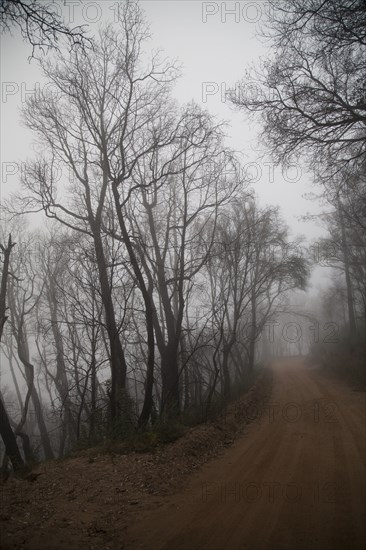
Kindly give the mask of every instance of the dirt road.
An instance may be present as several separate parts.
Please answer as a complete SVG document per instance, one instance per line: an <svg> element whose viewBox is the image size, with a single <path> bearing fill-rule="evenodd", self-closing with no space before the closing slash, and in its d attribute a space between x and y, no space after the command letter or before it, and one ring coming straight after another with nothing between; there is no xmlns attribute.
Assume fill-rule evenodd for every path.
<svg viewBox="0 0 366 550"><path fill-rule="evenodd" d="M358 549L365 548L366 501L365 484L365 394L346 388L336 381L327 380L316 370L294 360L274 364L274 386L271 400L260 414L253 409L252 416L257 418L250 426L248 433L220 458L208 464L199 473L194 474L184 493L170 497L157 509L139 513L125 535L122 547L128 549L231 549L269 550L292 549L302 550Z"/></svg>

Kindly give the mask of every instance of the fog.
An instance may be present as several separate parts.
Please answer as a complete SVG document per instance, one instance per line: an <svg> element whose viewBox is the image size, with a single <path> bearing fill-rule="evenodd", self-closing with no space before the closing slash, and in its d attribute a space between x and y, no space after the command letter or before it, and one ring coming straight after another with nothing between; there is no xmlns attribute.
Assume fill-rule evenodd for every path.
<svg viewBox="0 0 366 550"><path fill-rule="evenodd" d="M354 434L360 429L359 402L348 391L365 389L366 246L365 109L364 17L360 2L309 2L309 14L305 2L255 2L131 1L115 2L7 0L2 4L1 69L1 293L0 297L1 359L1 470L5 478L13 472L89 449L119 448L121 454L153 451L195 429L209 429L250 395L257 411L276 398L280 404L295 403L298 409L316 399L316 407L326 399L342 400L343 390L353 410ZM266 433L258 429L258 450L266 438L276 448L271 425ZM316 433L307 451L309 457L327 436ZM299 442L303 433L313 437L312 427L306 424L292 434ZM196 540L193 536L175 535L187 547ZM221 429L231 443L235 438L227 426ZM217 436L206 435L217 453ZM332 450L324 450L324 473ZM277 431L283 438L288 426Z"/></svg>

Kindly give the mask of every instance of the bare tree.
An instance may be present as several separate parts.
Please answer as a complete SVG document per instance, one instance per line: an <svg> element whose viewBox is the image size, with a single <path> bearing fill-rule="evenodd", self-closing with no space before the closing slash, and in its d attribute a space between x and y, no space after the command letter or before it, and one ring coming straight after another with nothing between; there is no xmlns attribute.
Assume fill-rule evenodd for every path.
<svg viewBox="0 0 366 550"><path fill-rule="evenodd" d="M51 9L51 4L46 5L40 0L2 0L0 10L0 26L3 31L10 31L14 27L18 27L24 39L32 45L32 58L37 49L44 50L57 49L62 38L68 39L72 46L85 45L90 41L85 37L85 26L70 28L64 23L62 16L62 1L53 4L58 13Z"/></svg>
<svg viewBox="0 0 366 550"><path fill-rule="evenodd" d="M64 278L64 273L70 260L69 249L70 243L63 234L56 236L55 228L50 234L40 239L37 256L39 261L39 269L44 291L40 301L37 305L36 343L42 366L46 373L53 381L59 397L61 406L59 410L64 411L63 417L59 455L62 456L67 439L72 446L76 438L76 425L73 412L74 406L71 398L66 366L64 336L62 329L62 321L60 311L60 306L62 302L59 289L63 288L67 289L72 281ZM46 355L41 348L42 344L47 348L48 333L52 334L50 346L55 355ZM55 362L56 368L54 374L52 367ZM49 363L52 356L52 365Z"/></svg>
<svg viewBox="0 0 366 550"><path fill-rule="evenodd" d="M29 338L35 309L40 298L43 289L39 281L33 253L34 238L30 233L26 239L22 239L22 242L18 244L17 254L12 258L12 268L18 275L16 280L12 280L8 290L11 319L11 329L16 343L18 356L24 368L25 377L28 389L28 394L32 401L41 437L42 444L45 456L48 459L54 456L45 420L39 395L34 382L34 366L31 360Z"/></svg>
<svg viewBox="0 0 366 550"><path fill-rule="evenodd" d="M260 69L248 73L238 88L240 93L232 95L232 101L240 108L259 114L263 125L263 138L269 146L276 160L280 162L289 162L301 153L306 158L311 158L310 167L319 166L325 161L333 174L342 168L360 165L366 156L365 143L366 103L364 82L366 77L365 50L366 46L365 27L365 6L362 0L337 0L330 2L319 0L283 0L270 2L270 18L264 32L274 53L263 62Z"/></svg>
<svg viewBox="0 0 366 550"><path fill-rule="evenodd" d="M215 226L221 207L226 204L241 182L239 172L234 170L231 153L223 148L221 126L216 126L208 115L192 104L183 114L180 131L172 144L172 151L162 150L159 156L155 150L140 163L134 180L141 183L130 208L125 210L132 229L134 247L138 250L140 264L149 287L153 304L155 336L161 362L160 371L162 382L162 412L170 417L180 413L180 379L179 354L184 354L184 313L200 272L208 260L215 236L214 231L203 247L203 239L209 235L205 232L205 223ZM142 182L153 180L152 165L160 183L154 183L147 189L142 188ZM170 174L163 176L169 154L171 159ZM231 168L233 174L230 178L227 174Z"/></svg>
<svg viewBox="0 0 366 550"><path fill-rule="evenodd" d="M215 247L207 266L213 316L213 329L215 337L215 343L220 352L213 355L219 366L223 397L226 401L230 395L235 368L237 381L242 380L254 367L256 343L266 322L275 309L276 301L291 289L305 287L307 276L306 260L286 250L288 243L287 231L275 208L259 209L250 195L244 195L223 211L219 220Z"/></svg>
<svg viewBox="0 0 366 550"><path fill-rule="evenodd" d="M355 336L358 329L357 323L360 329L366 320L366 299L365 286L366 282L364 232L366 228L365 209L365 179L360 176L356 180L343 172L327 189L325 195L325 200L328 207L328 212L322 214L321 218L330 235L320 240L315 251L316 255L315 260L320 260L321 264L332 268L338 272L342 272L344 277L346 304L349 330L351 335ZM329 204L332 208L329 212Z"/></svg>
<svg viewBox="0 0 366 550"><path fill-rule="evenodd" d="M71 70L71 66L67 69L55 68L54 74L48 64L47 73L63 93L63 101L57 101L48 95L29 102L26 111L26 119L31 128L36 130L50 152L51 160L41 160L30 166L25 178L24 185L30 194L21 196L21 201L27 211L43 209L48 217L55 219L71 229L91 237L96 254L99 279L110 349L112 383L111 390L111 417L115 418L119 416L121 393L125 386L127 365L116 318L108 272L108 267L102 233L104 211L106 207L107 194L109 179L101 157L101 146L97 130L92 127L96 123L101 123L100 131L104 132L104 120L93 116L90 110L94 102L86 104L82 96L89 87L85 84L78 94L74 80L79 73L80 66L79 53L73 51L74 75ZM72 198L73 207L69 205L67 198L62 202L58 200L56 187L57 167L62 169L63 185L68 185ZM71 87L66 85L65 78L73 79ZM100 105L103 113L106 106L104 98ZM104 51L105 59L109 56Z"/></svg>

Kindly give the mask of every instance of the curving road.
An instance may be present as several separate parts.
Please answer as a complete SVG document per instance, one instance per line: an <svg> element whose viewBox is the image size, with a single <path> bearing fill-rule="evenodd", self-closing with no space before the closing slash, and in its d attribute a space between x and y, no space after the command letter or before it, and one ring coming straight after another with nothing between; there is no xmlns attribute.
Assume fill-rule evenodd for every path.
<svg viewBox="0 0 366 550"><path fill-rule="evenodd" d="M252 410L252 416L256 417L243 437L221 457L213 461L192 477L184 492L168 498L161 507L138 515L127 531L123 549L198 549L303 550L364 549L366 545L366 506L365 473L366 442L365 429L365 393L353 391L334 380L330 380L295 359L274 363L274 385L271 399L261 412Z"/></svg>

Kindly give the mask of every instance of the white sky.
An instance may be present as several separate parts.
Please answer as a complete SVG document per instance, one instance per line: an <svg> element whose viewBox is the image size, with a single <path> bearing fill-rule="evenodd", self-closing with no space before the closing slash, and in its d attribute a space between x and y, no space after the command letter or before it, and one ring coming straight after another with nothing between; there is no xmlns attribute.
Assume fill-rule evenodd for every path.
<svg viewBox="0 0 366 550"><path fill-rule="evenodd" d="M146 0L141 2L153 35L150 47L162 49L168 57L178 59L183 65L182 76L175 87L174 94L181 103L194 100L219 118L229 122L228 135L228 144L245 155L244 163L257 162L250 169L252 174L258 173L258 181L252 183L261 204L279 205L283 216L294 235L301 233L310 239L317 238L324 230L311 223L299 222L298 217L308 212L315 213L319 211L318 205L303 198L304 193L316 191L311 184L311 178L300 167L289 172L283 177L281 168L273 168L258 161L260 147L256 138L259 128L248 120L245 114L234 110L222 100L221 92L234 87L235 83L242 78L249 64L258 62L260 56L266 55L266 49L256 34L258 23L264 15L264 1L220 2L202 2L198 0ZM22 160L32 156L32 135L20 124L20 109L25 98L37 85L42 85L42 80L36 61L27 62L32 48L23 42L17 31L13 36L6 35L1 38L1 194L4 198L19 185L19 167ZM72 25L88 23L91 31L97 30L101 22L114 19L118 2L110 1L67 0L64 12L65 21ZM319 284L324 273L317 270L314 283ZM212 93L203 98L204 89ZM53 0L46 0L47 5Z"/></svg>

